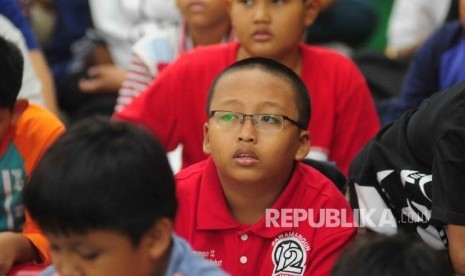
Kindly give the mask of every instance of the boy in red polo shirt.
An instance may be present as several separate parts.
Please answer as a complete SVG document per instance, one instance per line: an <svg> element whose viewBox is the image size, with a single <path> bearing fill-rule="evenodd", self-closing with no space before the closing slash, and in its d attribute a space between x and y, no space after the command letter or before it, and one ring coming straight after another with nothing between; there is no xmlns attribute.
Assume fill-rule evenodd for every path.
<svg viewBox="0 0 465 276"><path fill-rule="evenodd" d="M327 275L340 252L354 237L356 230L352 223L353 216L346 200L333 183L313 168L300 162L308 154L310 137L307 127L310 120L310 99L304 83L291 69L270 59L262 58L249 58L231 65L216 78L211 87L207 103L208 122L204 124L204 136L203 149L209 158L182 171L177 175L177 195L179 199L179 210L175 225L176 232L188 240L196 251L233 275Z"/></svg>

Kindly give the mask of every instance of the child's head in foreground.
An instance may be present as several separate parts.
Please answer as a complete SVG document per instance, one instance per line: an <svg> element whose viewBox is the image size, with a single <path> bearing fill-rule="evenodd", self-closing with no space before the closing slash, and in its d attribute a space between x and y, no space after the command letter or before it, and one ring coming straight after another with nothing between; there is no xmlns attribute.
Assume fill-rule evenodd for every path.
<svg viewBox="0 0 465 276"><path fill-rule="evenodd" d="M332 276L347 276L351 275L366 276L376 275L381 276L412 276L416 275L429 276L436 276L451 275L446 262L439 252L433 250L421 241L414 237L401 235L391 236L377 235L373 237L369 235L365 238L360 240L344 251L332 269Z"/></svg>
<svg viewBox="0 0 465 276"><path fill-rule="evenodd" d="M16 123L23 111L27 108L28 104L27 100L16 100L22 85L23 67L23 58L19 49L11 42L7 40L2 36L0 36L0 142L3 140L9 128Z"/></svg>
<svg viewBox="0 0 465 276"><path fill-rule="evenodd" d="M293 168L295 159L299 161L305 158L309 150L309 134L306 129L309 123L311 110L309 94L305 85L299 77L289 68L268 58L248 58L235 63L224 70L214 81L211 87L207 103L207 111L209 119L204 128L204 152L211 155L218 169L218 173L221 181L239 181L244 182L262 181L267 179L282 182L287 180Z"/></svg>
<svg viewBox="0 0 465 276"><path fill-rule="evenodd" d="M172 221L175 216L177 208L174 180L164 149L154 137L143 129L127 123L99 118L90 118L74 125L49 148L38 165L25 189L24 201L32 217L36 220L51 243L52 260L60 274L65 275L76 273L80 275L162 275L167 264L171 247Z"/></svg>

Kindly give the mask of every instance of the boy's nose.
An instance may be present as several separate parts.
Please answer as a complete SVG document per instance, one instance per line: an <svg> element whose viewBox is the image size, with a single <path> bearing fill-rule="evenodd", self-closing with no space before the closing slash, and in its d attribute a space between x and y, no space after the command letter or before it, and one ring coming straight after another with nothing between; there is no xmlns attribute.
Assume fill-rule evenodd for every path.
<svg viewBox="0 0 465 276"><path fill-rule="evenodd" d="M84 275L80 270L78 266L73 262L71 262L62 260L60 261L54 261L54 263L58 272L60 276L84 276Z"/></svg>
<svg viewBox="0 0 465 276"><path fill-rule="evenodd" d="M266 22L270 21L270 16L268 4L264 1L259 1L261 2L257 3L254 9L254 21L257 22Z"/></svg>
<svg viewBox="0 0 465 276"><path fill-rule="evenodd" d="M252 117L244 117L243 121L240 126L238 136L238 140L240 141L251 142L255 142L256 140L256 133L257 131L254 125Z"/></svg>

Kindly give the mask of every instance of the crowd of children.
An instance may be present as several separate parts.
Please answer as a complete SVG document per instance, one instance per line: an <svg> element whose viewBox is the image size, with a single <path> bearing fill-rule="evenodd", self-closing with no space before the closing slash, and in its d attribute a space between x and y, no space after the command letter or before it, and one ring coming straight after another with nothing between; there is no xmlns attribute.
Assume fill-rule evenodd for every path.
<svg viewBox="0 0 465 276"><path fill-rule="evenodd" d="M433 96L383 129L367 81L350 57L325 46L316 46L304 40L322 9L350 6L358 1L288 0L234 0L106 1L0 0L0 275L18 276L32 267L35 275L165 275L169 276L192 275L440 275L465 274L464 240L465 212L460 194L465 154L463 131L465 82ZM65 62L53 70L57 92L38 45L23 13L33 5L44 5L56 13L57 21L77 28L68 41L52 40L63 52L48 46L47 59ZM166 152L182 147L182 171L174 173ZM453 47L454 57L447 59L459 68L461 47ZM465 0L450 3L464 15ZM59 17L84 19L86 27ZM52 37L67 34L63 24ZM455 73L453 82L441 88L448 88L461 80ZM420 56L414 58L412 68L419 65ZM39 83L34 91L19 91L32 86Z"/></svg>

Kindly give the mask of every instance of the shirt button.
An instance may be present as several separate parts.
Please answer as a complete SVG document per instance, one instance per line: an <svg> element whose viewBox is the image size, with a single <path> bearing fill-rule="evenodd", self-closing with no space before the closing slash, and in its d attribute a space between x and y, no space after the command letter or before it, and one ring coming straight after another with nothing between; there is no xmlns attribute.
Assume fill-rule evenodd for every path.
<svg viewBox="0 0 465 276"><path fill-rule="evenodd" d="M241 239L242 241L246 241L248 239L248 235L247 234L243 234L242 236L241 234Z"/></svg>
<svg viewBox="0 0 465 276"><path fill-rule="evenodd" d="M247 257L246 256L242 256L240 259L240 262L243 264L247 263Z"/></svg>

